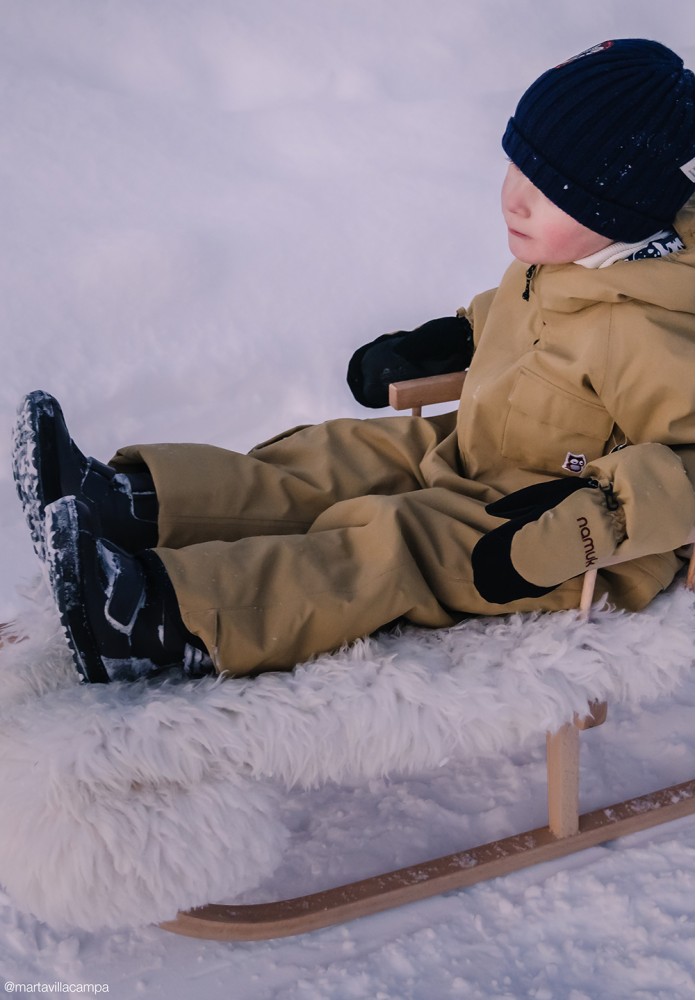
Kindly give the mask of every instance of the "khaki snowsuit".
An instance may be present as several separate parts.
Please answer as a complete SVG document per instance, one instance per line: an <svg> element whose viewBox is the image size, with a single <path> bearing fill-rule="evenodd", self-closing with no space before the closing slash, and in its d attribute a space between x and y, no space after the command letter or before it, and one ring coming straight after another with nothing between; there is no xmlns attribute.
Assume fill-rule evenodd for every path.
<svg viewBox="0 0 696 1000"><path fill-rule="evenodd" d="M513 262L498 289L475 297L467 313L474 327L476 350L457 413L427 418L341 419L289 431L243 455L206 445L160 444L123 448L115 463L146 463L153 477L160 505L158 553L171 577L186 627L204 641L218 670L236 674L287 667L400 619L431 628L452 625L467 613L499 614L522 610L576 607L582 579L572 579L544 597L495 606L482 599L472 584L471 551L481 535L502 523L484 512L484 504L532 483L575 473L563 468L570 454L585 464L582 473L615 485L628 524L622 557L641 557L601 572L597 589L622 608L639 609L670 583L682 562L674 552L689 536L693 490L675 455L693 443L693 214L682 213L676 224L688 249L664 258L623 262L595 271L574 264L537 267L525 299L526 265ZM669 493L642 490L636 466L669 483ZM634 445L643 445L640 463L625 463Z"/></svg>

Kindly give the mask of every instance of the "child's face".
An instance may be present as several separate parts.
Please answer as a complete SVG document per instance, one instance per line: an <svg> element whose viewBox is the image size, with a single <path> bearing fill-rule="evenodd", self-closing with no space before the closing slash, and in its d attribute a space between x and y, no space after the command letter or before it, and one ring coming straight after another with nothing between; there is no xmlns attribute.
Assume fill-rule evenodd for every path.
<svg viewBox="0 0 696 1000"><path fill-rule="evenodd" d="M610 245L613 241L581 225L550 201L514 164L510 163L503 185L501 198L503 215L508 229L508 240L510 251L520 261L531 264L566 263L582 259Z"/></svg>

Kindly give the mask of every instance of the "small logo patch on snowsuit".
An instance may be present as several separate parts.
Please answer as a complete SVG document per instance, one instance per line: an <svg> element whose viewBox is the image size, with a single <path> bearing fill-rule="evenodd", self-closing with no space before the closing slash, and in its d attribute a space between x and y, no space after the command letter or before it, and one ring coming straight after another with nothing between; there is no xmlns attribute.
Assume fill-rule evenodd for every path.
<svg viewBox="0 0 696 1000"><path fill-rule="evenodd" d="M581 473L587 462L586 456L583 454L577 454L568 452L562 466L563 469L572 473L577 474Z"/></svg>

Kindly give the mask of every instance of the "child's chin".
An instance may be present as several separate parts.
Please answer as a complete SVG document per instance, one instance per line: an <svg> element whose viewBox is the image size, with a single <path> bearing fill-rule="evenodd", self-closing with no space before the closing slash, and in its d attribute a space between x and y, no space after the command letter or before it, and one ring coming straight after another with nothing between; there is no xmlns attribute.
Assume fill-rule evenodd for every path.
<svg viewBox="0 0 696 1000"><path fill-rule="evenodd" d="M542 263L532 255L510 245L510 250L514 257L521 262L527 264Z"/></svg>
<svg viewBox="0 0 696 1000"><path fill-rule="evenodd" d="M530 264L535 263L539 263L533 253L533 248L529 241L512 233L508 233L508 244L510 251L515 258L521 262Z"/></svg>

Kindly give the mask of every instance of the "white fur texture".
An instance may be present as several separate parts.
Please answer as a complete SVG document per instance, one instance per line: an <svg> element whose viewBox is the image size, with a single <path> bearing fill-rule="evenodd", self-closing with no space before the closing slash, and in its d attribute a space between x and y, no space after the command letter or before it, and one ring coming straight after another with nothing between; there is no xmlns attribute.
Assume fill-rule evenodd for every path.
<svg viewBox="0 0 696 1000"><path fill-rule="evenodd" d="M671 691L682 681L693 660L693 596L677 585L638 615L597 608L589 625L572 612L471 620L449 631L408 630L365 640L285 673L265 674L255 679L141 682L97 686L79 685L43 586L38 584L19 625L31 638L2 648L0 659L0 879L18 907L57 927L113 928L169 919L180 909L236 895L259 884L280 862L289 833L281 819L280 787L313 787L328 781L357 782L389 773L414 773L436 767L443 759L517 748L584 711L590 698L641 704Z"/></svg>

